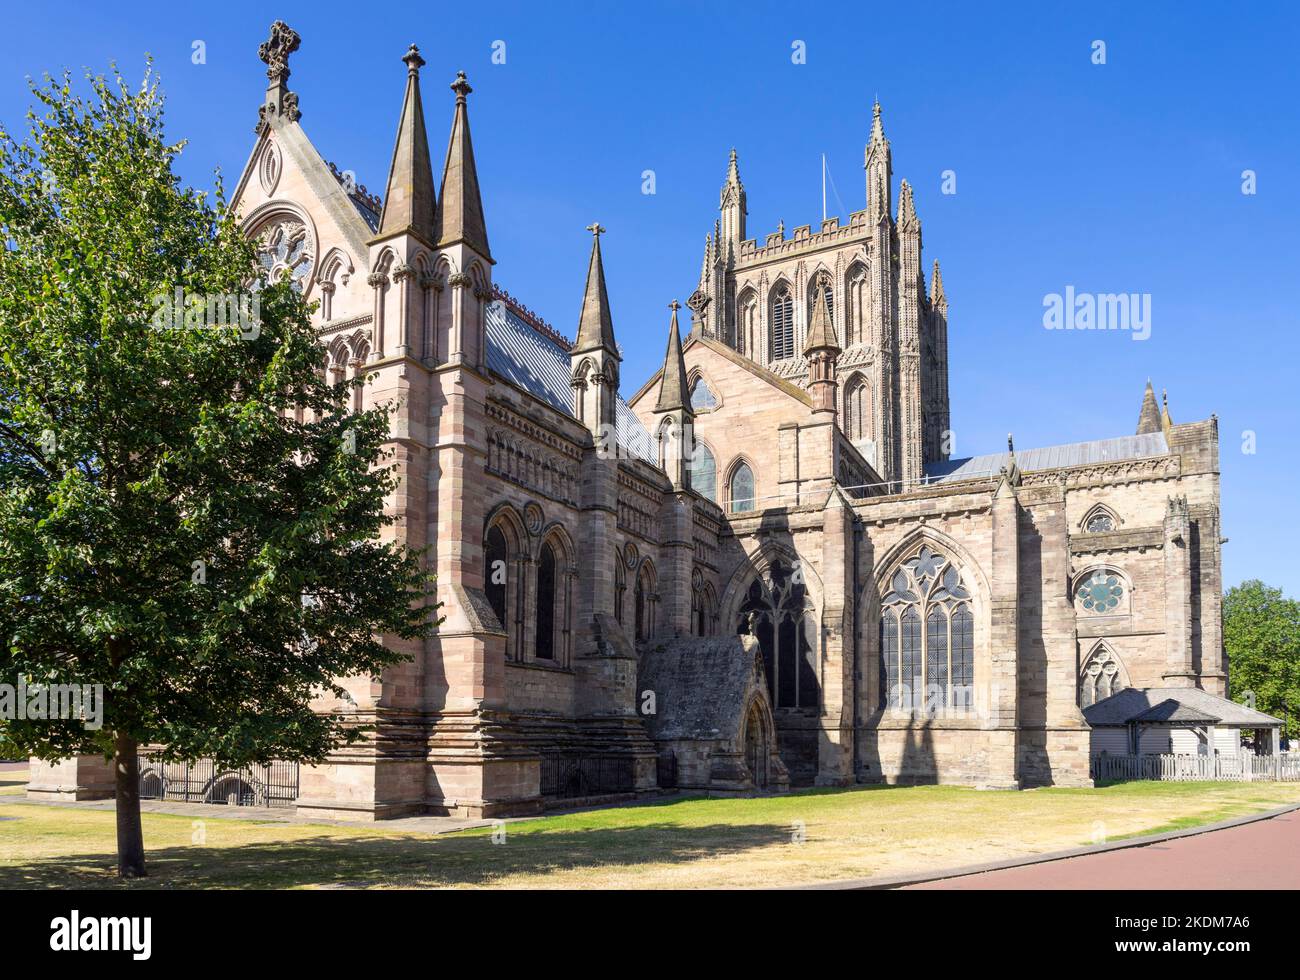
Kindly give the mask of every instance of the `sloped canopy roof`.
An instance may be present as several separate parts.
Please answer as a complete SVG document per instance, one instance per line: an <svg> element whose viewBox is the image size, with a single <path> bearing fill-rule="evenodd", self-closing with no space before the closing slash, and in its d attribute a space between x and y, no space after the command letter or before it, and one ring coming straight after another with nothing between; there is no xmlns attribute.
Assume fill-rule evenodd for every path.
<svg viewBox="0 0 1300 980"><path fill-rule="evenodd" d="M1120 726L1132 722L1149 723L1170 722L1211 723L1234 727L1256 728L1280 726L1281 720L1196 688L1129 688L1082 709L1086 719L1093 727Z"/></svg>
<svg viewBox="0 0 1300 980"><path fill-rule="evenodd" d="M1021 471L1026 472L1163 456L1170 451L1163 431L1153 433L1096 440L1028 450L1015 449L1015 460ZM939 483L995 477L1002 468L1010 465L1011 453L1005 451L996 453L932 463L926 466L925 472L930 481Z"/></svg>

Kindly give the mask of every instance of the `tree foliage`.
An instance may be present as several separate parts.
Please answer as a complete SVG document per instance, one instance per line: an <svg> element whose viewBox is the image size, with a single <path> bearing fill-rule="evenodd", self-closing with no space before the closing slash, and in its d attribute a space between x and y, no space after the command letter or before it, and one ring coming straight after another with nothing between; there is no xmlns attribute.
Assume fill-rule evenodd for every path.
<svg viewBox="0 0 1300 980"><path fill-rule="evenodd" d="M1288 735L1294 738L1300 733L1300 624L1300 602L1284 596L1282 590L1269 587L1259 580L1249 580L1229 590L1224 596L1223 613L1224 646L1229 658L1230 698L1243 703L1252 693L1256 709L1280 718L1289 715Z"/></svg>
<svg viewBox="0 0 1300 980"><path fill-rule="evenodd" d="M285 757L310 762L363 735L347 719L311 709L321 692L343 693L335 678L377 674L400 658L380 637L418 638L432 625L428 579L420 556L384 538L385 500L396 486L383 446L390 428L387 409L351 413L350 383L328 381L307 305L289 282L269 282L220 187L211 196L182 186L172 167L184 144L165 140L163 99L151 67L136 89L118 75L88 77L89 92L79 95L69 74L31 86L39 105L21 142L0 128L0 463L0 680L104 685L104 728L92 732L76 719L9 722L5 735L25 752L47 759L160 742L172 758L212 756L231 765ZM233 297L256 312L254 323L214 326L210 298ZM179 291L186 303L180 329L158 311Z"/></svg>

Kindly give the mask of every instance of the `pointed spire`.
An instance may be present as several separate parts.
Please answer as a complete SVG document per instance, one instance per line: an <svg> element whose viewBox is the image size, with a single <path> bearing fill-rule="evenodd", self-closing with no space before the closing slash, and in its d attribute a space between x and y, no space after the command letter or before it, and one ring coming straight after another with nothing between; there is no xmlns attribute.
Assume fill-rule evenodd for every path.
<svg viewBox="0 0 1300 980"><path fill-rule="evenodd" d="M888 145L888 141L883 131L882 114L882 108L877 97L873 104L873 118L870 136L869 146L873 147L879 145Z"/></svg>
<svg viewBox="0 0 1300 980"><path fill-rule="evenodd" d="M945 293L938 260L936 259L933 264L933 268L931 282L931 288L932 306L936 309L942 309L946 310L947 306L946 293Z"/></svg>
<svg viewBox="0 0 1300 980"><path fill-rule="evenodd" d="M1162 431L1162 421L1152 385L1148 378L1143 398L1140 413L1137 434L1148 434Z"/></svg>
<svg viewBox="0 0 1300 980"><path fill-rule="evenodd" d="M419 70L425 63L416 45L412 44L403 59L408 69L407 83L384 200L378 236L383 237L409 231L430 244L434 241L435 195L432 170L419 85Z"/></svg>
<svg viewBox="0 0 1300 980"><path fill-rule="evenodd" d="M441 247L460 242L467 244L491 261L470 132L467 108L467 96L472 90L462 70L450 87L456 94L455 111L443 174L438 213L437 245Z"/></svg>
<svg viewBox="0 0 1300 980"><path fill-rule="evenodd" d="M1167 434L1173 423L1169 410L1168 402L1167 389L1162 389L1162 411L1161 418L1162 428Z"/></svg>
<svg viewBox="0 0 1300 980"><path fill-rule="evenodd" d="M594 236L579 326L573 352L577 353L603 348L618 359L619 355L615 340L598 237L606 231L598 222L586 227Z"/></svg>
<svg viewBox="0 0 1300 980"><path fill-rule="evenodd" d="M837 352L841 350L828 307L827 298L828 289L820 289L818 295L809 329L804 351L805 355L818 350L829 350Z"/></svg>
<svg viewBox="0 0 1300 980"><path fill-rule="evenodd" d="M730 152L727 174L720 193L720 207L725 207L728 203L729 195L734 195L734 199L739 201L743 210L744 204L744 188L738 172L738 158L736 149L732 148Z"/></svg>
<svg viewBox="0 0 1300 980"><path fill-rule="evenodd" d="M912 231L919 227L919 220L916 213L914 200L913 189L907 180L903 179L900 184L900 193L898 209L898 225L901 230Z"/></svg>
<svg viewBox="0 0 1300 980"><path fill-rule="evenodd" d="M679 330L677 311L680 307L679 301L675 300L668 305L672 311L667 349L665 357L656 408L657 412L686 408L688 387Z"/></svg>
<svg viewBox="0 0 1300 980"><path fill-rule="evenodd" d="M700 281L701 285L708 281L712 264L712 236L709 232L706 236L704 248Z"/></svg>

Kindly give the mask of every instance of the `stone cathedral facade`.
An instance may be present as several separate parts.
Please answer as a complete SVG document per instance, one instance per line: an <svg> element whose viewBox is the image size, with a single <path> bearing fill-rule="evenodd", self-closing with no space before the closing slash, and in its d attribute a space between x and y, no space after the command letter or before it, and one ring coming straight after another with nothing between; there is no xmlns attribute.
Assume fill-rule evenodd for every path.
<svg viewBox="0 0 1300 980"><path fill-rule="evenodd" d="M290 276L316 308L324 371L355 380L357 405L397 402L391 445L400 477L393 533L429 554L445 619L434 636L380 678L347 678L348 699L319 705L374 727L372 739L301 773L299 811L327 817L380 818L415 813L494 815L533 812L559 800L624 798L665 788L720 793L867 782L947 782L994 788L1089 784L1089 730L1081 709L1127 687L1198 687L1224 695L1217 421L1174 422L1147 385L1136 434L1102 433L1092 442L949 459L949 308L937 262L927 278L916 195L906 181L898 183L879 105L865 127L865 208L841 219L751 238L738 156L732 151L685 318L665 286L665 364L651 379L624 379L603 262L636 263L637 244L593 224L588 268L573 270L576 323L570 340L505 291L493 256L470 132L471 85L463 73L432 91L414 45L390 77L396 138L382 198L373 196L317 153L304 127L315 107L288 87L297 34L279 22L260 51L270 82L234 201L269 270ZM436 167L426 120L451 124L445 155ZM506 152L492 134L477 151Z"/></svg>

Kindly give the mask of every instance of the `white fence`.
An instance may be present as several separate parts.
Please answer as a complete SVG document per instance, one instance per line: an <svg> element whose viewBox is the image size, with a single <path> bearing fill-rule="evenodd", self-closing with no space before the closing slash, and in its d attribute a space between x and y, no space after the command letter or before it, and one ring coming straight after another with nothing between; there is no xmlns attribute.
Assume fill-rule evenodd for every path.
<svg viewBox="0 0 1300 980"><path fill-rule="evenodd" d="M1293 753L1265 756L1243 753L1239 755L1177 755L1167 754L1117 755L1104 752L1091 756L1091 777L1100 782L1139 780L1191 781L1300 781L1300 754Z"/></svg>

